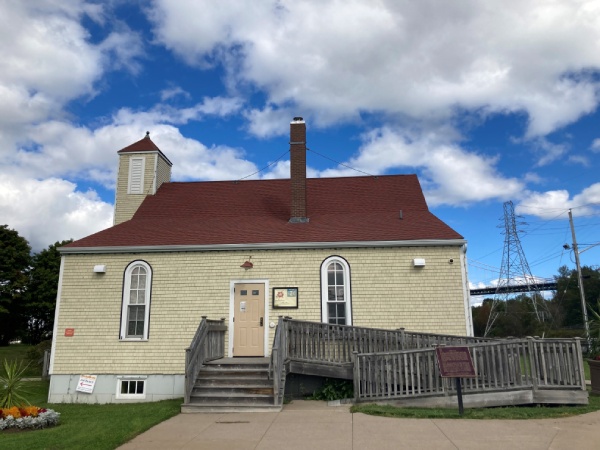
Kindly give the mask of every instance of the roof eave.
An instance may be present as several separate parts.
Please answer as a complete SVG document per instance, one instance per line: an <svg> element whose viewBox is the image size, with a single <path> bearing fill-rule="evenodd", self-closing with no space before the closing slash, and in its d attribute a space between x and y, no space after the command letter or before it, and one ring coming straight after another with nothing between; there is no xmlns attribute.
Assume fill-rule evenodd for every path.
<svg viewBox="0 0 600 450"><path fill-rule="evenodd" d="M173 165L173 164L166 156L161 150L135 150L131 151L131 150L122 149L117 152L119 154L123 154L123 153L127 154L131 153L132 154L160 154L170 167L174 166Z"/></svg>
<svg viewBox="0 0 600 450"><path fill-rule="evenodd" d="M61 254L98 254L121 253L153 253L176 252L211 251L269 250L313 249L326 248L357 248L380 247L428 247L451 246L463 246L468 242L464 239L423 239L419 240L381 241L356 241L334 242L309 242L230 244L198 245L172 245L150 246L115 246L93 247L62 247L58 249Z"/></svg>

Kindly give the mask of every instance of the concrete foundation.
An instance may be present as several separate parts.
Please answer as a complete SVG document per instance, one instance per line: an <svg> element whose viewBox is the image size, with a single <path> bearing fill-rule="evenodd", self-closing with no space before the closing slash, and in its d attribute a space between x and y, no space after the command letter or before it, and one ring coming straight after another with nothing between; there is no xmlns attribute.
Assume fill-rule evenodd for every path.
<svg viewBox="0 0 600 450"><path fill-rule="evenodd" d="M133 375L127 374L98 374L92 393L85 393L76 390L80 379L80 374L68 374L66 375L51 375L48 403L91 403L95 404L116 403L150 402L183 397L184 393L184 375L137 374ZM133 398L120 398L119 391L122 379L139 380L144 380L144 394Z"/></svg>

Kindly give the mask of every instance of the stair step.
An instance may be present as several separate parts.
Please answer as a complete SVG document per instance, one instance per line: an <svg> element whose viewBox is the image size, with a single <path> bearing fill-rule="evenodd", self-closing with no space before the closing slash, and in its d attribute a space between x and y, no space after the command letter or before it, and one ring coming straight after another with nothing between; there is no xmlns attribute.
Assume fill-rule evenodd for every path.
<svg viewBox="0 0 600 450"><path fill-rule="evenodd" d="M199 394L193 392L190 398L190 404L216 404L233 405L262 404L260 405L268 404L266 405L273 404L274 400L273 395L268 395L254 394L250 395L230 394L216 394L212 395L208 394Z"/></svg>
<svg viewBox="0 0 600 450"><path fill-rule="evenodd" d="M220 376L245 377L257 377L261 378L269 376L269 369L262 370L256 369L226 369L204 368L198 373L198 377L213 377L217 375Z"/></svg>
<svg viewBox="0 0 600 450"><path fill-rule="evenodd" d="M217 378L198 378L195 383L194 387L272 387L274 381L262 378L250 378L228 377L219 377Z"/></svg>
<svg viewBox="0 0 600 450"><path fill-rule="evenodd" d="M225 413L248 412L280 412L283 406L276 406L272 404L268 405L238 404L223 404L225 403L213 404L206 403L204 404L192 404L190 403L181 405L181 413Z"/></svg>
<svg viewBox="0 0 600 450"><path fill-rule="evenodd" d="M180 408L183 413L197 412L226 412L249 411L280 411L282 406L274 406L274 401L272 380L269 380L269 366L268 361L263 358L259 361L226 359L210 362L202 367L195 382L189 401Z"/></svg>
<svg viewBox="0 0 600 450"><path fill-rule="evenodd" d="M253 385L247 386L221 386L217 387L209 386L198 386L196 385L192 392L192 396L196 394L201 395L207 394L208 395L228 395L232 394L255 395L264 395L273 396L273 386L257 386Z"/></svg>
<svg viewBox="0 0 600 450"><path fill-rule="evenodd" d="M269 371L269 364L257 363L249 363L251 364L243 363L233 363L225 364L210 362L206 364L205 363L204 367L210 370L214 369L237 370L235 369L248 370L260 370Z"/></svg>

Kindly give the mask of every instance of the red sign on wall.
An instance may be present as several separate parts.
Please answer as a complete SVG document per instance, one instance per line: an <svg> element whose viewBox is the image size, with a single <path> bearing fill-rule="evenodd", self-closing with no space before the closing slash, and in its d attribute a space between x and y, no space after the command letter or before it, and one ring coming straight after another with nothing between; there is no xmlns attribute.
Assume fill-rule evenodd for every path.
<svg viewBox="0 0 600 450"><path fill-rule="evenodd" d="M450 377L459 378L476 377L475 371L470 353L467 347L436 347L436 352L438 363L442 377Z"/></svg>
<svg viewBox="0 0 600 450"><path fill-rule="evenodd" d="M65 337L70 337L74 336L74 328L66 328L64 334Z"/></svg>

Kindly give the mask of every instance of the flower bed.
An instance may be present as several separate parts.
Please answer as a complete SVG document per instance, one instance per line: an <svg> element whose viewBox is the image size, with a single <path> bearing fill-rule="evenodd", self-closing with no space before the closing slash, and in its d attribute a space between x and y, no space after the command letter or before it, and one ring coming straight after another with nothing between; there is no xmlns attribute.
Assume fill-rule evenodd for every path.
<svg viewBox="0 0 600 450"><path fill-rule="evenodd" d="M13 428L20 429L40 429L58 424L60 414L51 409L39 408L35 406L28 406L16 407L8 408L0 408L0 430Z"/></svg>

